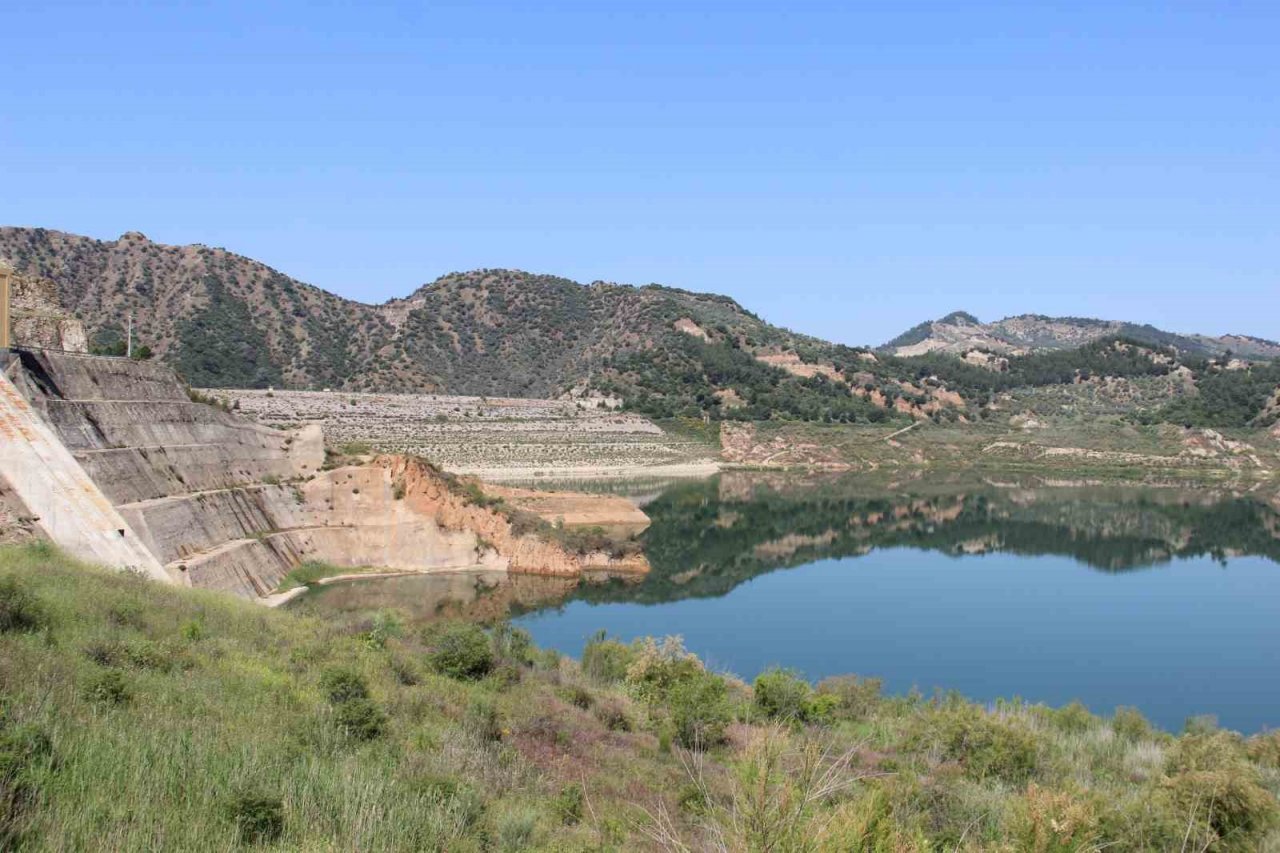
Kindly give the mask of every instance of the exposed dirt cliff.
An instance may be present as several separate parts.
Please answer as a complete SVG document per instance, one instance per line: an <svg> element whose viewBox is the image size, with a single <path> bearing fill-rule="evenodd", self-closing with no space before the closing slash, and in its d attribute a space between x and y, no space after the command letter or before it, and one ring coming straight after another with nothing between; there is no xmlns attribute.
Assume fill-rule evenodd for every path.
<svg viewBox="0 0 1280 853"><path fill-rule="evenodd" d="M444 530L467 530L476 535L482 546L496 553L508 571L551 575L574 576L594 570L644 572L649 570L648 561L641 555L615 556L596 550L580 553L534 533L522 533L503 513L472 501L455 489L439 471L417 459L400 456L382 456L372 463L389 471L408 508L432 518ZM598 502L625 500L600 496Z"/></svg>

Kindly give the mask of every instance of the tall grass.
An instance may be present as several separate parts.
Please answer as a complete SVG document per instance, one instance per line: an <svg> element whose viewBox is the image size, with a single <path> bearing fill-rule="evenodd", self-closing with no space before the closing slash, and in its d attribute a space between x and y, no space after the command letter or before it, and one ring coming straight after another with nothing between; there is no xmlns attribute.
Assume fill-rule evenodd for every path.
<svg viewBox="0 0 1280 853"><path fill-rule="evenodd" d="M1177 737L1154 730L1132 710L1104 719L1077 705L1057 710L1015 702L984 709L956 697L881 697L876 682L841 678L812 690L787 674L773 674L760 691L709 671L674 640L626 645L599 636L591 645L585 673L576 663L531 649L520 631L409 625L393 614L361 614L339 624L268 610L221 595L169 587L76 564L47 546L0 547L0 850L229 850L254 846L293 850L885 850L902 851L1277 850L1280 739L1200 729Z"/></svg>

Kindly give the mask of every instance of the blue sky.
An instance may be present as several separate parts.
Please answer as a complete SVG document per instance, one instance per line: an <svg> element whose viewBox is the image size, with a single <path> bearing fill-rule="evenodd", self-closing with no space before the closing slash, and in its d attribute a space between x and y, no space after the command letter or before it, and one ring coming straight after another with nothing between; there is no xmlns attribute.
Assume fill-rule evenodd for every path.
<svg viewBox="0 0 1280 853"><path fill-rule="evenodd" d="M159 242L221 245L346 296L370 302L404 294L445 272L478 267L515 267L591 281L657 282L732 295L773 322L848 343L879 343L924 318L962 307L986 319L1025 311L1141 320L1176 330L1280 336L1280 2L1053 3L795 2L255 3L19 2L6 8L0 111L0 223L55 228L107 239L138 229Z"/></svg>

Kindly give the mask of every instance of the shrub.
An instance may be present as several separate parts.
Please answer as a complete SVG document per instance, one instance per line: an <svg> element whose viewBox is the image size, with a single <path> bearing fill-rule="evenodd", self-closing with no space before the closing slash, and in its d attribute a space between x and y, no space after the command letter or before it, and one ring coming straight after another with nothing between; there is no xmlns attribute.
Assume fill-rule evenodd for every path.
<svg viewBox="0 0 1280 853"><path fill-rule="evenodd" d="M1070 792L1047 790L1032 783L1014 807L1009 835L1016 841L1017 849L1031 853L1074 853L1078 851L1098 849L1100 819L1096 803Z"/></svg>
<svg viewBox="0 0 1280 853"><path fill-rule="evenodd" d="M564 825L575 825L581 821L585 800L584 792L581 786L575 782L563 787L553 802L553 809Z"/></svg>
<svg viewBox="0 0 1280 853"><path fill-rule="evenodd" d="M131 701L131 694L122 670L111 668L96 673L87 684L85 690L85 697L91 701L109 705L122 705Z"/></svg>
<svg viewBox="0 0 1280 853"><path fill-rule="evenodd" d="M800 722L805 719L805 710L812 692L811 686L791 670L774 668L767 670L756 678L753 686L755 706L768 718L789 721Z"/></svg>
<svg viewBox="0 0 1280 853"><path fill-rule="evenodd" d="M0 849L14 849L19 847L19 824L23 811L32 803L38 792L35 771L40 762L48 762L52 756L52 744L46 732L40 727L33 725L8 726L0 717Z"/></svg>
<svg viewBox="0 0 1280 853"><path fill-rule="evenodd" d="M1215 715L1206 714L1192 716L1187 718L1184 723L1184 733L1191 735L1206 735L1211 734L1219 729L1218 721Z"/></svg>
<svg viewBox="0 0 1280 853"><path fill-rule="evenodd" d="M412 686L419 683L419 676L416 668L411 661L405 659L397 656L391 659L389 666L398 683L404 686Z"/></svg>
<svg viewBox="0 0 1280 853"><path fill-rule="evenodd" d="M1078 701L1074 701L1052 713L1052 720L1055 726L1064 732L1073 733L1083 732L1092 727L1095 717L1089 712L1088 708Z"/></svg>
<svg viewBox="0 0 1280 853"><path fill-rule="evenodd" d="M113 667L130 666L137 668L166 672L173 670L182 661L178 651L171 646L143 638L137 639L100 638L89 643L85 649L86 656L100 665Z"/></svg>
<svg viewBox="0 0 1280 853"><path fill-rule="evenodd" d="M504 853L521 853L532 848L537 825L538 812L528 808L522 808L517 810L504 813L498 817L496 824L498 849Z"/></svg>
<svg viewBox="0 0 1280 853"><path fill-rule="evenodd" d="M837 701L837 711L841 716L853 720L863 719L874 711L879 701L882 688L882 680L877 678L860 678L854 675L830 677L818 683L817 692L820 696L833 696Z"/></svg>
<svg viewBox="0 0 1280 853"><path fill-rule="evenodd" d="M652 638L644 638L635 644L634 657L627 669L626 681L640 698L652 702L663 702L676 686L696 680L704 673L704 667L697 657L684 649L681 637L665 637L660 644Z"/></svg>
<svg viewBox="0 0 1280 853"><path fill-rule="evenodd" d="M1170 751L1166 762L1167 788L1179 810L1207 843L1195 848L1235 851L1255 850L1280 817L1280 806L1273 795L1264 787L1258 770L1249 763L1244 744L1237 736L1223 732L1187 735L1179 739Z"/></svg>
<svg viewBox="0 0 1280 853"><path fill-rule="evenodd" d="M344 667L332 667L324 670L321 675L320 684L328 699L331 703L338 704L354 700L367 699L369 694L367 686L362 675L352 669Z"/></svg>
<svg viewBox="0 0 1280 853"><path fill-rule="evenodd" d="M399 617L394 612L386 611L381 611L375 614L368 630L363 633L362 638L370 648L379 649L384 649L389 640L400 636L403 632L403 627Z"/></svg>
<svg viewBox="0 0 1280 853"><path fill-rule="evenodd" d="M1280 769L1280 729L1257 734L1246 741L1247 754L1252 761L1260 765L1273 769Z"/></svg>
<svg viewBox="0 0 1280 853"><path fill-rule="evenodd" d="M243 792L234 795L229 804L228 809L236 826L241 842L248 844L260 844L276 842L284 832L284 814L283 801L278 797L269 796L258 792Z"/></svg>
<svg viewBox="0 0 1280 853"><path fill-rule="evenodd" d="M828 725L837 719L839 707L839 699L831 694L819 694L813 693L807 699L803 708L803 718L806 722L819 725Z"/></svg>
<svg viewBox="0 0 1280 853"><path fill-rule="evenodd" d="M38 599L19 578L10 576L0 578L0 633L37 631L47 625L48 619L46 611Z"/></svg>
<svg viewBox="0 0 1280 853"><path fill-rule="evenodd" d="M484 697L474 697L468 705L464 713L462 723L463 729L480 741L496 742L502 738L502 729L498 712L494 702Z"/></svg>
<svg viewBox="0 0 1280 853"><path fill-rule="evenodd" d="M677 793L677 805L682 812L692 815L702 815L706 813L710 804L705 786L691 782L682 786Z"/></svg>
<svg viewBox="0 0 1280 853"><path fill-rule="evenodd" d="M434 669L442 674L459 679L480 679L494 667L494 657L489 638L480 626L469 623L452 623L437 628L428 639L430 662Z"/></svg>
<svg viewBox="0 0 1280 853"><path fill-rule="evenodd" d="M499 623L493 628L492 639L492 644L496 658L505 663L520 665L528 665L531 661L533 645L531 635L525 630L504 621Z"/></svg>
<svg viewBox="0 0 1280 853"><path fill-rule="evenodd" d="M572 685L566 689L566 697L571 704L580 709L587 710L591 708L594 703L594 698L590 691L579 685Z"/></svg>
<svg viewBox="0 0 1280 853"><path fill-rule="evenodd" d="M1037 769L1037 743L1033 734L1024 724L1012 719L1003 719L967 705L926 715L923 721L926 727L936 731L944 757L959 762L968 776L980 781L989 778L997 778L1013 784L1024 784Z"/></svg>
<svg viewBox="0 0 1280 853"><path fill-rule="evenodd" d="M1150 738L1152 734L1152 727L1143 715L1136 708L1122 706L1117 708L1112 717L1111 724L1113 731L1119 736L1132 741L1144 740Z"/></svg>
<svg viewBox="0 0 1280 853"><path fill-rule="evenodd" d="M107 619L116 626L141 629L145 627L141 602L132 597L119 600L111 604L107 609Z"/></svg>
<svg viewBox="0 0 1280 853"><path fill-rule="evenodd" d="M469 828L475 825L483 816L485 809L484 797L472 787L453 778L431 774L414 780L411 784L417 789L429 795L454 815L460 826Z"/></svg>
<svg viewBox="0 0 1280 853"><path fill-rule="evenodd" d="M357 741L368 741L376 739L384 733L387 721L386 715L374 702L366 698L353 698L338 704L335 713L335 722L347 737Z"/></svg>
<svg viewBox="0 0 1280 853"><path fill-rule="evenodd" d="M679 682L671 689L668 701L676 741L682 746L691 749L701 749L723 743L726 726L731 718L726 685L722 678L703 672Z"/></svg>
<svg viewBox="0 0 1280 853"><path fill-rule="evenodd" d="M626 677L628 669L635 657L634 649L618 641L607 639L605 632L600 631L587 642L582 655L582 669L587 676L598 682L611 683L621 681Z"/></svg>
<svg viewBox="0 0 1280 853"><path fill-rule="evenodd" d="M633 724L625 703L615 697L607 697L597 702L594 711L595 716L606 728L612 731L631 731Z"/></svg>

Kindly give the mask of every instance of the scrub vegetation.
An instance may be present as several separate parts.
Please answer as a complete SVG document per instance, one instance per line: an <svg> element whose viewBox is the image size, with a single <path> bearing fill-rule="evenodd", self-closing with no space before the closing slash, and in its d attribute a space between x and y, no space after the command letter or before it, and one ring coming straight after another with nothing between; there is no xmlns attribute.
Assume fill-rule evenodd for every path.
<svg viewBox="0 0 1280 853"><path fill-rule="evenodd" d="M416 627L388 611L329 622L78 565L45 544L0 549L0 847L5 849L224 850L231 848L429 850L1077 851L1106 849L1235 851L1276 849L1280 750L1276 733L1244 738L1200 720L1179 736L1156 731L1131 709L1100 718L1077 704L1056 710L1013 701L982 708L955 696L882 696L875 680L845 677L810 685L793 672L771 669L751 684L709 670L674 638L625 644L597 635L579 663L534 648L518 628L442 622Z"/></svg>
<svg viewBox="0 0 1280 853"><path fill-rule="evenodd" d="M1219 428L1268 426L1276 421L1276 342L1238 336L1220 339L1172 334L1146 325L1081 318L1015 317L982 326L962 311L914 328L877 351L825 341L772 325L728 297L654 285L581 284L556 276L498 269L449 273L402 299L376 306L350 302L220 248L162 246L135 232L106 242L45 229L0 228L0 250L23 274L54 277L65 307L82 319L95 345L116 346L124 315L134 312L137 338L196 387L326 389L343 392L439 393L497 397L574 398L597 391L618 397L633 412L656 418L861 424L926 417L947 423L1008 416L1023 396L1074 418L1099 405L1155 421ZM971 343L904 357L893 351L943 334L949 328ZM456 445L458 423L425 436L400 435L401 443ZM369 407L363 398L345 397L354 414ZM486 407L475 405L474 420L487 416Z"/></svg>

